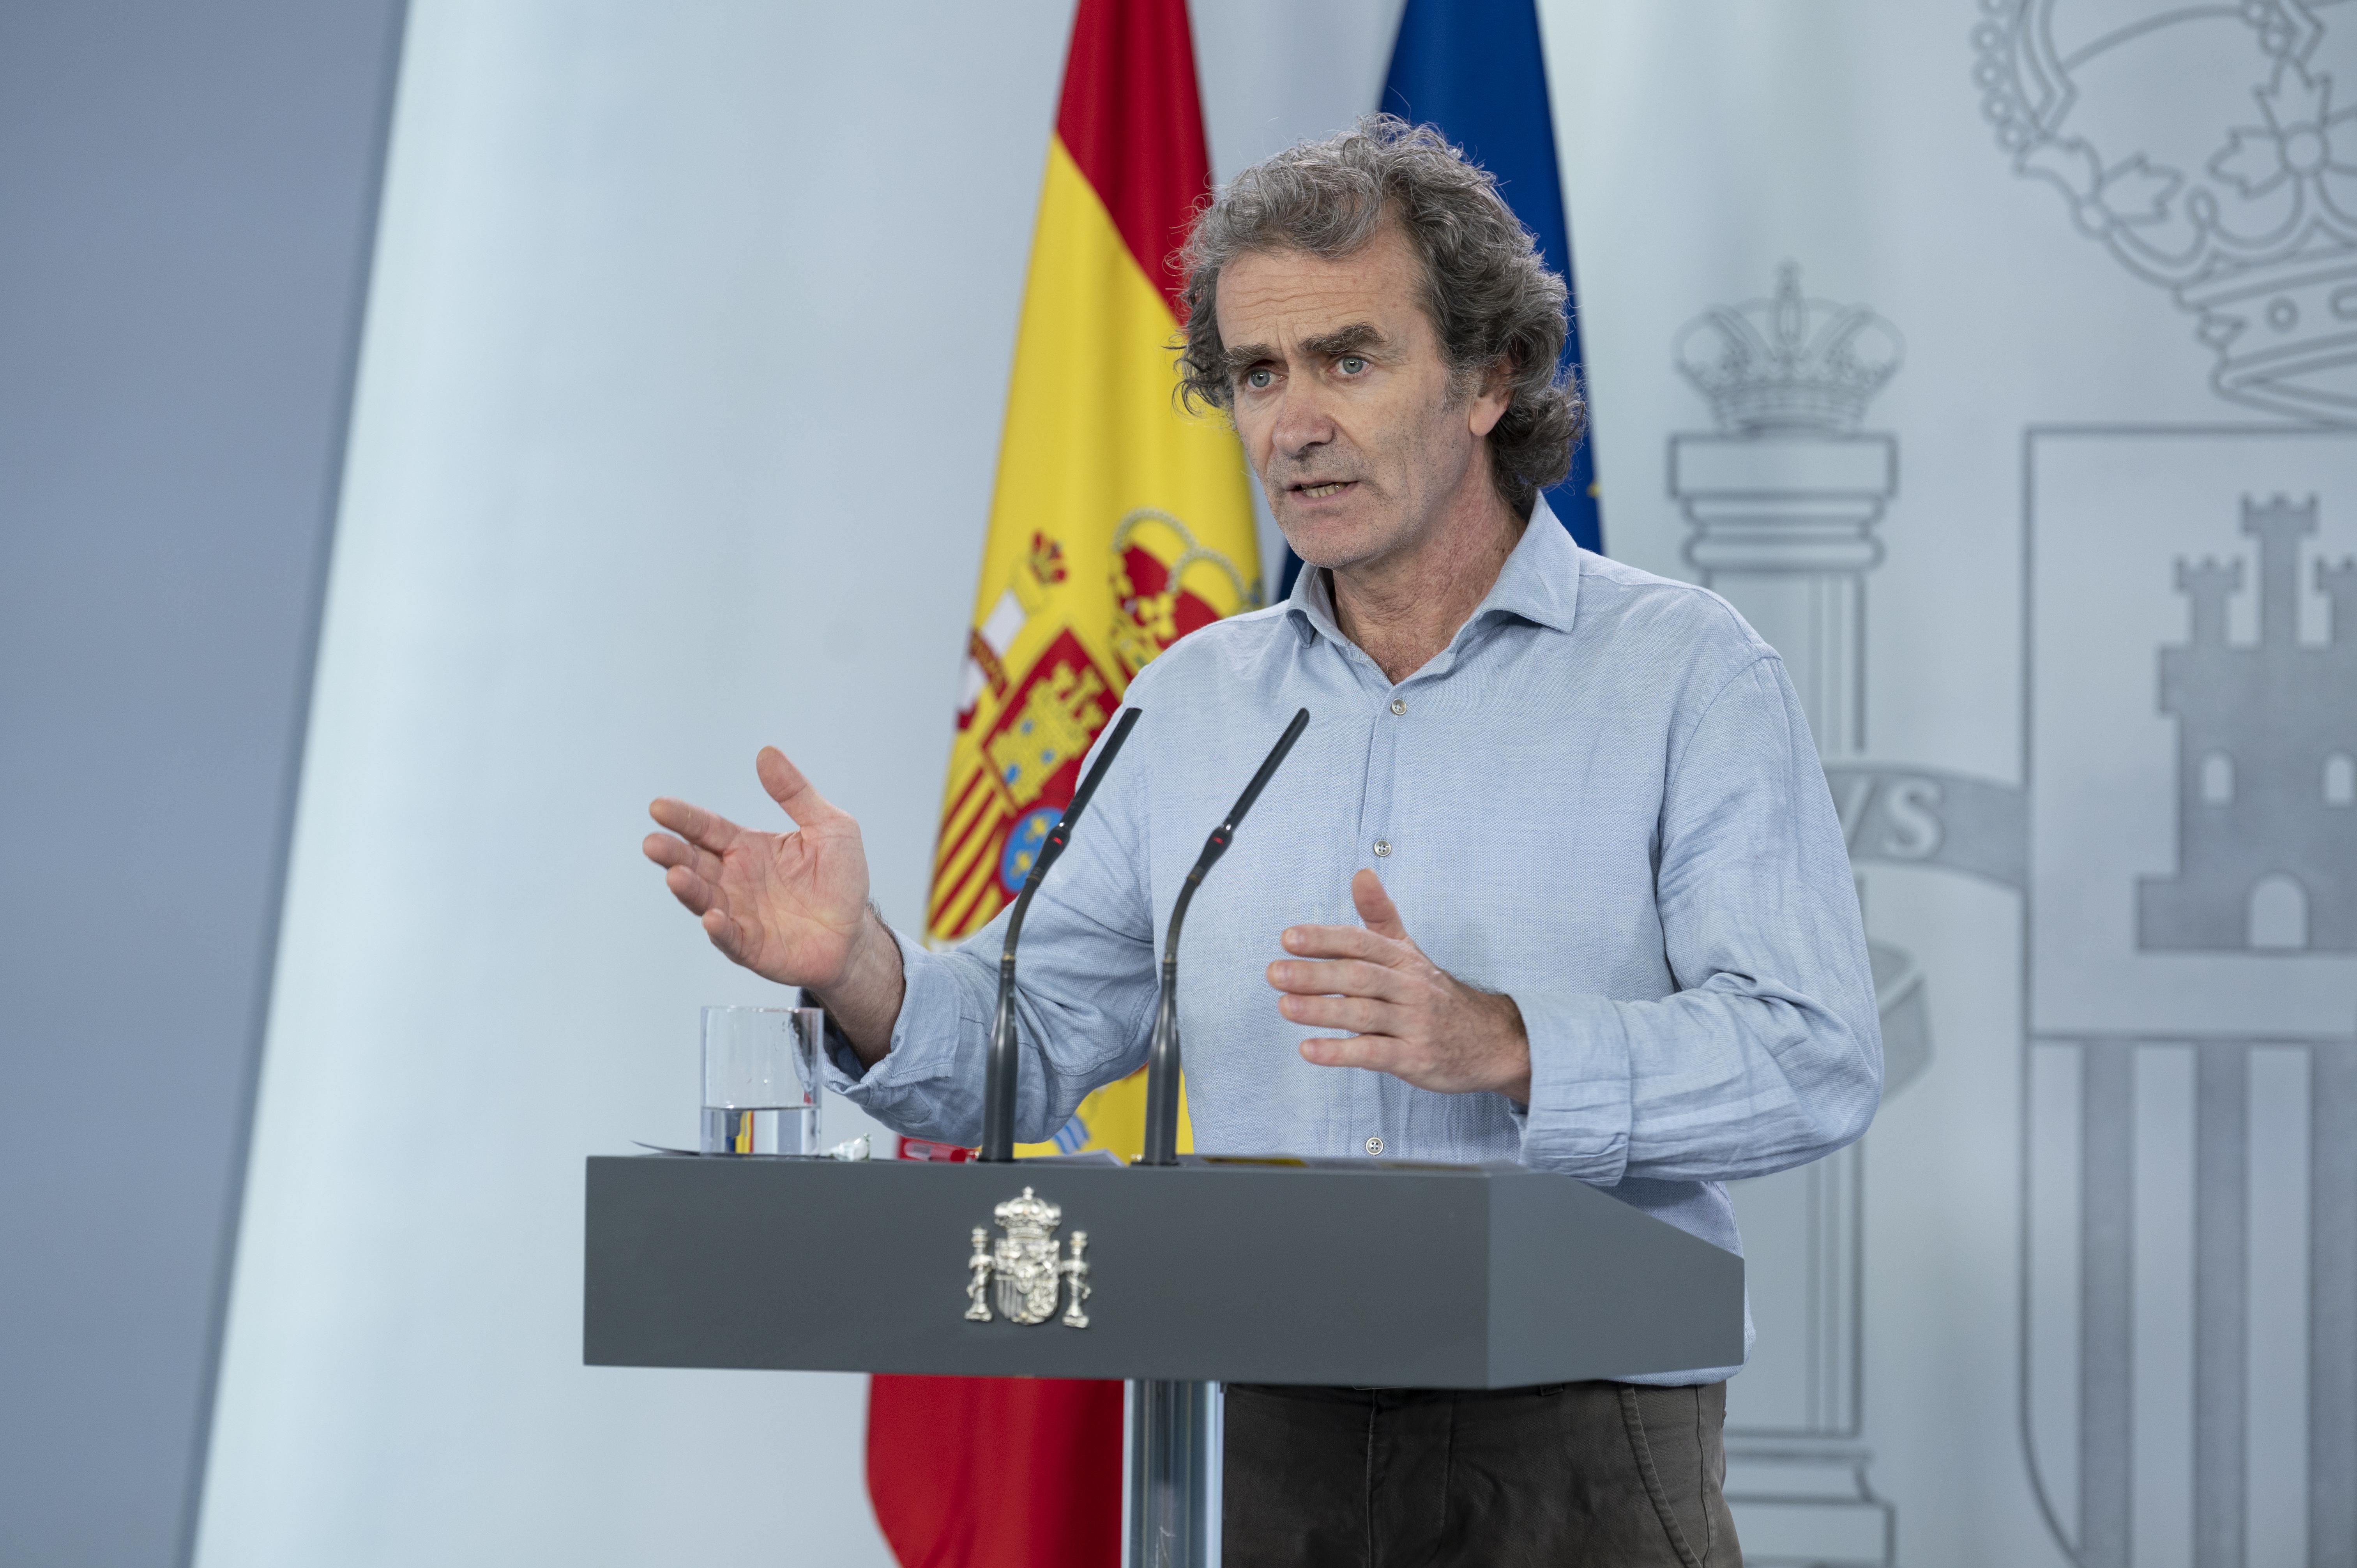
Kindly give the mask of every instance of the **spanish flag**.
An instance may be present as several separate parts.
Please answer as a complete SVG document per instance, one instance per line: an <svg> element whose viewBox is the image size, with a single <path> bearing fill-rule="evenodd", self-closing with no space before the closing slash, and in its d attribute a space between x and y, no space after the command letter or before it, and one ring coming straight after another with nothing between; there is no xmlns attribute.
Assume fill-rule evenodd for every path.
<svg viewBox="0 0 2357 1568"><path fill-rule="evenodd" d="M1263 602L1246 466L1225 421L1184 413L1174 402L1180 274L1173 259L1211 178L1185 0L1080 0L1045 173L926 915L928 940L942 945L971 936L1017 895L1041 843L1076 789L1082 757L1138 670L1189 630ZM1108 1568L1119 1560L1122 1393L1118 1383L877 1377L871 1392L867 1480L880 1525L904 1568ZM1017 1153L1102 1148L1135 1157L1143 1130L1143 1075L1093 1093L1054 1143Z"/></svg>

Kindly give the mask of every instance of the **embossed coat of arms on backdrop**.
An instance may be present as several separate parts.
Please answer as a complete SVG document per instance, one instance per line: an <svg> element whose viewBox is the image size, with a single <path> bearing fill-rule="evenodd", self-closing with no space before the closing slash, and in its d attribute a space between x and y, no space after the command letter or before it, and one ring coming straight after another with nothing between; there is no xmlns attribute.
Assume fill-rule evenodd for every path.
<svg viewBox="0 0 2357 1568"><path fill-rule="evenodd" d="M2024 438L2026 767L2031 783L2025 930L2023 1427L2040 1506L2058 1541L2086 1568L2158 1561L2357 1562L2357 9L2341 1L1983 0L1972 39L1982 110L2015 174L2055 188L2077 231L2192 317L2215 392L2273 424L2033 425Z"/></svg>

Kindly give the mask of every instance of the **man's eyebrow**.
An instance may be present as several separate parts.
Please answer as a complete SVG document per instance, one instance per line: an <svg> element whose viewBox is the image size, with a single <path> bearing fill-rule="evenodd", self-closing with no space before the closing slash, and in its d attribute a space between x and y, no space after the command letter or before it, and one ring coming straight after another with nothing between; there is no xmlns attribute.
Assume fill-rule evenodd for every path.
<svg viewBox="0 0 2357 1568"><path fill-rule="evenodd" d="M1232 380L1240 375L1255 364L1276 359L1277 353L1270 345L1254 343L1225 346L1222 356L1223 368Z"/></svg>
<svg viewBox="0 0 2357 1568"><path fill-rule="evenodd" d="M1361 321L1347 324L1331 331L1303 340L1301 347L1309 355L1330 359L1383 346L1387 340L1382 331L1371 323Z"/></svg>
<svg viewBox="0 0 2357 1568"><path fill-rule="evenodd" d="M1353 322L1301 341L1301 350L1313 358L1332 359L1388 345L1388 338L1371 322ZM1227 374L1232 380L1259 363L1279 360L1283 357L1270 345L1255 343L1228 346L1222 358Z"/></svg>

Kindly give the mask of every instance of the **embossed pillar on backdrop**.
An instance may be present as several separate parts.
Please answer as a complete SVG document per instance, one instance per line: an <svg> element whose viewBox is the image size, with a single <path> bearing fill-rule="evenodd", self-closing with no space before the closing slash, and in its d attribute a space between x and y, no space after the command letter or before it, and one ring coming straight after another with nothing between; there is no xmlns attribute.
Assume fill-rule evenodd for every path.
<svg viewBox="0 0 2357 1568"><path fill-rule="evenodd" d="M1864 757L1867 743L1866 577L1884 555L1876 530L1897 487L1897 438L1860 429L1867 402L1899 368L1902 350L1895 329L1867 310L1805 297L1795 264L1784 264L1774 296L1707 311L1681 334L1679 368L1711 403L1717 430L1671 438L1669 487L1693 527L1684 557L1783 657L1824 761L1833 767ZM1894 1560L1895 1510L1871 1490L1861 1408L1862 1152L1855 1146L1792 1172L1731 1186L1750 1262L1753 1308L1761 1333L1752 1363L1729 1391L1727 1489L1749 1563L1884 1565ZM1919 1073L1930 1057L1920 968L1903 950L1869 943L1886 1042L1886 1093Z"/></svg>
<svg viewBox="0 0 2357 1568"><path fill-rule="evenodd" d="M1680 345L1680 370L1711 400L1719 432L1673 437L1670 488L1694 526L1684 557L1781 654L1801 697L1821 754L1829 760L1865 752L1865 576L1884 556L1875 531L1897 486L1897 439L1889 434L1859 432L1866 403L1899 366L1896 332L1867 310L1838 308L1802 296L1797 266L1786 263L1774 298L1712 310L1687 328Z"/></svg>

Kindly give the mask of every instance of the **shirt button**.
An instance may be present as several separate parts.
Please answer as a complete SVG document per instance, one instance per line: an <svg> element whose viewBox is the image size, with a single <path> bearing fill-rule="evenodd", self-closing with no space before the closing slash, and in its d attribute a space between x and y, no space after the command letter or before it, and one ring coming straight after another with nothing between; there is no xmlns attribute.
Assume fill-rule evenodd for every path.
<svg viewBox="0 0 2357 1568"><path fill-rule="evenodd" d="M1388 839L1378 839L1373 845L1373 853L1379 857L1388 857L1392 853L1392 846Z"/></svg>
<svg viewBox="0 0 2357 1568"><path fill-rule="evenodd" d="M1367 1138L1364 1147L1368 1155L1381 1155L1384 1146L1383 1138L1377 1135Z"/></svg>
<svg viewBox="0 0 2357 1568"><path fill-rule="evenodd" d="M1404 715L1407 710L1407 705L1403 698L1394 698L1389 705L1390 711L1394 715Z"/></svg>

